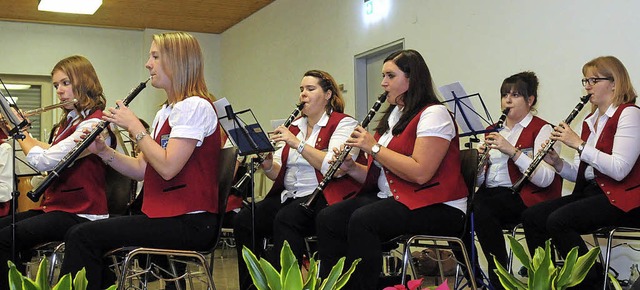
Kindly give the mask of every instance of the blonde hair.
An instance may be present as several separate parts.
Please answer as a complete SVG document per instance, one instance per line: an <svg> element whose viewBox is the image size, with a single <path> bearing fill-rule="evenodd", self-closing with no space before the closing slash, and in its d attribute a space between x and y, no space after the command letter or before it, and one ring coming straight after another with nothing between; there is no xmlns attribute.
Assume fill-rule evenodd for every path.
<svg viewBox="0 0 640 290"><path fill-rule="evenodd" d="M604 77L609 78L615 83L614 92L613 105L617 106L628 103L635 103L636 98L637 96L632 84L626 68L620 60L613 56L601 56L590 61L583 65L582 72L585 77L588 72L593 72Z"/></svg>
<svg viewBox="0 0 640 290"><path fill-rule="evenodd" d="M101 84L98 78L95 70L90 61L84 57L79 55L74 55L61 60L55 65L51 72L52 77L56 71L61 71L67 75L72 85L74 95L77 101L75 107L80 113L88 109L90 114L98 110L104 110L106 106L106 101ZM60 123L61 124L65 121L70 110L66 110L62 117ZM82 113L79 117L83 118Z"/></svg>
<svg viewBox="0 0 640 290"><path fill-rule="evenodd" d="M162 66L172 84L172 92L175 96L175 102L181 101L190 96L200 96L215 100L215 97L208 91L204 77L204 70L203 59L201 49L197 39L190 34L185 32L172 32L153 35L153 40L159 50Z"/></svg>

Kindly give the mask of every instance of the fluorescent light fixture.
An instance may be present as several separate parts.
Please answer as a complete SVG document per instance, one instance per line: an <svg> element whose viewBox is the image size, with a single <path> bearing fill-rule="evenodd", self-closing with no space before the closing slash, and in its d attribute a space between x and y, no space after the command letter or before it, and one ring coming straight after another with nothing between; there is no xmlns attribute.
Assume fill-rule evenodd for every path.
<svg viewBox="0 0 640 290"><path fill-rule="evenodd" d="M24 84L5 84L7 90L25 90L30 88L31 86L32 85Z"/></svg>
<svg viewBox="0 0 640 290"><path fill-rule="evenodd" d="M42 11L59 12L63 13L84 14L93 15L102 4L102 0L40 0L38 7L38 10Z"/></svg>

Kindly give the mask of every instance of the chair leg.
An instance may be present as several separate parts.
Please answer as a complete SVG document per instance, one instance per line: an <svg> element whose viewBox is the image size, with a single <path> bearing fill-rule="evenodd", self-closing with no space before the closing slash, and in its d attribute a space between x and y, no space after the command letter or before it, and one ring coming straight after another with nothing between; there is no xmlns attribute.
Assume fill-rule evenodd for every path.
<svg viewBox="0 0 640 290"><path fill-rule="evenodd" d="M613 228L609 233L607 238L607 242L605 258L604 272L603 276L604 276L603 290L607 290L608 288L608 273L610 265L610 261L612 245L613 237L617 229L618 228Z"/></svg>

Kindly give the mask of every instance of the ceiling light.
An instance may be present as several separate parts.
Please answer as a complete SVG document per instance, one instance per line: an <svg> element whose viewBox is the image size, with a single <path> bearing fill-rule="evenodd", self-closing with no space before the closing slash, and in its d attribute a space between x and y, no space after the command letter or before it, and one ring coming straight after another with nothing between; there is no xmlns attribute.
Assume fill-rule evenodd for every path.
<svg viewBox="0 0 640 290"><path fill-rule="evenodd" d="M30 88L31 86L32 85L24 84L5 84L7 90L25 90Z"/></svg>
<svg viewBox="0 0 640 290"><path fill-rule="evenodd" d="M38 7L38 10L43 11L59 12L63 13L86 14L94 14L101 5L103 0L40 0Z"/></svg>

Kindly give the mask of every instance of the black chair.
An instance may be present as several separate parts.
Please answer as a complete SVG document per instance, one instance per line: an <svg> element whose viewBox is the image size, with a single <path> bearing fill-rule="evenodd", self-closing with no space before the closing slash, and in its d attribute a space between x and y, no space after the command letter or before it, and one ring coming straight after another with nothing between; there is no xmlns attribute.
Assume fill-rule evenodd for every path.
<svg viewBox="0 0 640 290"><path fill-rule="evenodd" d="M424 235L404 236L404 251L402 261L401 281L403 285L407 285L407 271L408 265L412 260L410 247L414 247L433 248L437 253L439 249L445 248L452 249L451 245L457 245L455 249L460 251L463 257L465 267L468 273L468 281L472 289L477 289L473 271L471 271L473 265L469 255L466 250L464 243L461 238L463 233L460 233L460 236L446 236ZM461 166L462 174L466 185L470 194L469 201L471 200L472 195L475 191L476 178L478 161L478 153L476 149L466 149L460 151ZM412 267L414 278L416 275L415 267ZM447 245L439 244L437 242L447 242ZM443 275L441 271L441 279L444 280ZM421 243L425 241L430 243Z"/></svg>
<svg viewBox="0 0 640 290"><path fill-rule="evenodd" d="M212 274L214 258L213 252L220 240L223 222L223 218L227 202L227 198L231 188L236 161L237 149L234 147L222 149L218 166L219 180L218 196L219 208L217 235L209 250L205 251L197 251L135 247L125 247L110 251L105 256L113 261L112 267L118 280L118 289L126 289L125 284L134 282L134 277L144 290L151 276L167 282L175 282L177 289L182 289L179 281L184 280L188 281L194 290L192 278L194 275L189 266L196 265L203 269L208 289L216 289ZM167 258L169 269L155 263L152 257L162 257ZM185 273L177 274L177 264L185 265ZM144 268L134 267L137 261L144 261ZM210 259L207 263L206 255L210 255Z"/></svg>

